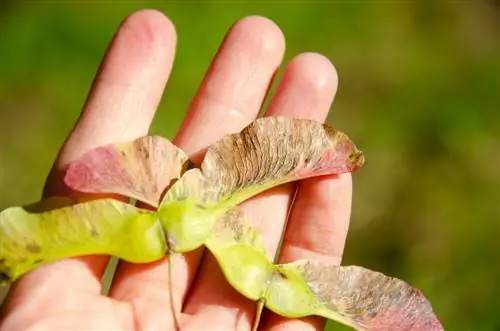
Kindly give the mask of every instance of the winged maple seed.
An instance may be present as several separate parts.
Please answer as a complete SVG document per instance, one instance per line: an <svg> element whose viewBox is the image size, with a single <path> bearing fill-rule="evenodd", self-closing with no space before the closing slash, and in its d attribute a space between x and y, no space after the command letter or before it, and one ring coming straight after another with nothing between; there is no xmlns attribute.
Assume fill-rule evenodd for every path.
<svg viewBox="0 0 500 331"><path fill-rule="evenodd" d="M404 330L409 331L441 331L443 328L433 311L432 306L419 290L398 279L357 266L337 266L309 260L302 260L287 264L274 265L266 255L260 234L247 223L242 213L235 207L218 221L205 244L217 260L228 282L241 294L255 301L263 301L265 306L277 314L291 318L297 318L313 315L323 316L359 330L382 331Z"/></svg>
<svg viewBox="0 0 500 331"><path fill-rule="evenodd" d="M295 282L299 285L305 285L314 296L318 306L315 310L316 314L339 321L360 330L380 331L393 330L434 331L444 330L434 313L431 305L421 292L401 280L357 266L342 266L330 265L316 261L302 260L287 264L277 266L280 274L285 275L280 282ZM274 289L270 289L269 297L280 298L281 292L273 293ZM278 286L278 290L282 289Z"/></svg>
<svg viewBox="0 0 500 331"><path fill-rule="evenodd" d="M283 117L258 119L244 129L241 133L228 135L209 149L202 165L202 171L209 181L213 183L217 182L223 185L217 185L220 197L233 197L234 193L242 194L241 189L252 189L246 195L252 195L255 190L263 191L271 186L298 179L329 174L338 174L355 171L363 165L364 161L363 155L346 135L330 127L311 120L288 119Z"/></svg>
<svg viewBox="0 0 500 331"><path fill-rule="evenodd" d="M256 120L239 133L228 135L210 147L200 168L193 168L184 152L165 139L157 136L142 137L133 141L99 147L87 153L69 167L64 181L70 188L88 193L113 193L139 200L153 206L156 210L143 209L112 199L103 199L78 203L62 198L47 199L28 207L12 207L0 213L0 281L11 281L39 265L67 257L95 254L115 255L129 262L144 263L160 259L167 252L185 252L204 245L214 254L230 284L248 298L262 302L273 311L287 317L318 315L332 319L361 330L443 330L429 303L419 292L402 281L359 267L343 267L327 265L312 261L301 261L275 266L266 254L259 233L246 223L237 205L248 198L277 185L314 176L352 172L360 168L364 162L363 155L346 135L328 126L309 120L276 117Z"/></svg>

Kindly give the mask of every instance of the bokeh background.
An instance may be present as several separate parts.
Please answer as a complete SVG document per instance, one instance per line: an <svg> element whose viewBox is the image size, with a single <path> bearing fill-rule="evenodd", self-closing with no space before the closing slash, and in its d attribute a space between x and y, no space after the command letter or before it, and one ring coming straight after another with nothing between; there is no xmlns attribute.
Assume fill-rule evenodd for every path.
<svg viewBox="0 0 500 331"><path fill-rule="evenodd" d="M160 9L175 23L179 36L176 63L153 128L154 132L172 139L204 73L226 31L237 19L250 14L264 15L274 20L285 32L288 47L285 61L303 51L321 52L332 60L339 72L340 86L329 122L349 134L365 152L368 164L355 177L353 214L344 263L363 265L406 280L423 291L432 303L447 330L500 330L500 52L500 5L498 1L470 1L457 2L433 1L352 2L344 1L169 2L81 2L70 4L59 2L21 3L1 1L0 7L0 208L27 203L38 199L44 180L58 149L77 117L106 46L122 19L134 10L147 7ZM329 330L349 330L331 322Z"/></svg>

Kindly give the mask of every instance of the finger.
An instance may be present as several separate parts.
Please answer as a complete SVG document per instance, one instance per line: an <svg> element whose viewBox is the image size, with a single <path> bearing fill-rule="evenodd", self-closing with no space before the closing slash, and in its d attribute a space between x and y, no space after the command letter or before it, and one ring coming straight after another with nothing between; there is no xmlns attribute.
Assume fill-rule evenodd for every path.
<svg viewBox="0 0 500 331"><path fill-rule="evenodd" d="M306 53L298 56L290 62L285 71L281 82L267 112L267 116L286 116L298 118L307 118L324 121L330 108L336 90L337 80L335 71L331 63L325 57L312 53ZM201 321L211 318L215 320L224 320L225 326L238 325L238 330L249 330L254 321L255 304L244 299L234 291L226 281L213 257L207 254L192 292L192 296L186 310L192 313L197 313L197 320ZM270 256L274 256L285 222L294 191L294 185L288 184L268 191L241 205L245 214L252 224L257 227L263 236Z"/></svg>
<svg viewBox="0 0 500 331"><path fill-rule="evenodd" d="M313 259L335 264L340 264L348 230L351 207L352 188L351 175L345 174L338 177L313 178L305 180L300 183L297 196L291 211L288 225L283 242L283 247L279 262L286 263L301 259ZM274 314L268 314L264 319L263 330L323 330L325 325L325 319L317 317L311 317L300 319L287 319Z"/></svg>
<svg viewBox="0 0 500 331"><path fill-rule="evenodd" d="M237 23L231 28L213 62L200 87L177 137L174 142L190 155L196 154L226 134L239 131L257 116L274 73L281 62L284 50L284 42L282 33L275 24L264 18L258 17L247 17ZM158 302L162 309L167 305L169 280L167 262L164 260L151 265L137 265L122 263L116 272L116 280L110 293L113 297L125 300L134 300L139 306L143 302ZM184 298L194 277L202 251L201 249L185 255L175 255L173 266L173 295L176 303L175 308L179 313ZM148 326L140 326L144 328L166 329L170 326L164 326L165 321L154 320L155 316L164 319L166 315L144 310L144 314L150 317Z"/></svg>
<svg viewBox="0 0 500 331"><path fill-rule="evenodd" d="M47 182L44 196L74 194L65 188L61 177L65 165L96 146L126 140L130 140L146 134L158 103L171 68L175 44L175 32L172 24L160 13L148 10L135 13L126 19L119 29L104 58L81 115L59 154ZM89 256L84 258L68 259L43 266L27 275L17 284L11 296L18 304L29 298L46 298L53 301L54 294L71 295L79 291L100 293L100 278L108 261L106 257Z"/></svg>

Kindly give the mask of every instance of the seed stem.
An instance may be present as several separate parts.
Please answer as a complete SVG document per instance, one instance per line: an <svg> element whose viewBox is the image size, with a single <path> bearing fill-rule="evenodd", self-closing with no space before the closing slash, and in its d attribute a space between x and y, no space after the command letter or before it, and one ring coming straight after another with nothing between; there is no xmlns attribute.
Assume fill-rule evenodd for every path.
<svg viewBox="0 0 500 331"><path fill-rule="evenodd" d="M257 302L257 304L254 322L253 324L252 331L257 331L259 327L261 318L262 316L262 312L264 308L265 304L265 300L264 298L260 298Z"/></svg>
<svg viewBox="0 0 500 331"><path fill-rule="evenodd" d="M179 331L180 331L180 328L176 312L175 306L175 302L173 294L173 265L172 267L173 261L173 252L169 252L167 253L168 257L168 267L169 289L169 294L170 306L172 317L174 324L174 330Z"/></svg>

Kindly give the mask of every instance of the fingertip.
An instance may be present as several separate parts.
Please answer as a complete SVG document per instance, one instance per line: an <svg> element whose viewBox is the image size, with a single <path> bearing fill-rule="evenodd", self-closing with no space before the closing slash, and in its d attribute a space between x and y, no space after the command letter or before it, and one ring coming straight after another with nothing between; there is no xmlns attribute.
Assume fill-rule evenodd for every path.
<svg viewBox="0 0 500 331"><path fill-rule="evenodd" d="M247 16L237 21L230 30L227 40L230 40L234 38L245 40L246 47L259 51L263 55L275 54L281 57L285 49L285 38L283 33L277 24L271 20L265 17L256 15L250 15L252 16Z"/></svg>
<svg viewBox="0 0 500 331"><path fill-rule="evenodd" d="M338 86L338 77L336 69L330 60L325 56L321 54L312 52L306 52L298 55L290 61L287 68L290 68L289 75L294 77L287 77L289 78L300 79L302 83L310 86L319 93L325 93L331 95L335 94Z"/></svg>
<svg viewBox="0 0 500 331"><path fill-rule="evenodd" d="M113 61L103 61L103 65L100 71L100 78L116 81L123 85L137 83L137 71L141 68L146 68L146 75L152 70L165 71L169 71L171 66L172 59L176 44L176 32L175 27L171 21L162 13L156 10L148 9L144 9L135 12L126 17L121 24L111 44L106 57L108 59L112 57ZM153 66L145 67L148 62L152 62Z"/></svg>
<svg viewBox="0 0 500 331"><path fill-rule="evenodd" d="M122 26L123 27L132 31L138 39L138 41L149 47L143 47L146 48L154 48L159 51L165 46L170 45L176 41L176 30L174 25L170 19L161 12L153 9L142 9L144 10L139 10L131 14L124 19Z"/></svg>
<svg viewBox="0 0 500 331"><path fill-rule="evenodd" d="M280 83L267 112L267 116L287 116L314 119L320 121L324 121L327 116L335 95L337 88L337 73L333 65L328 58L320 54L308 52L294 57L287 65Z"/></svg>

